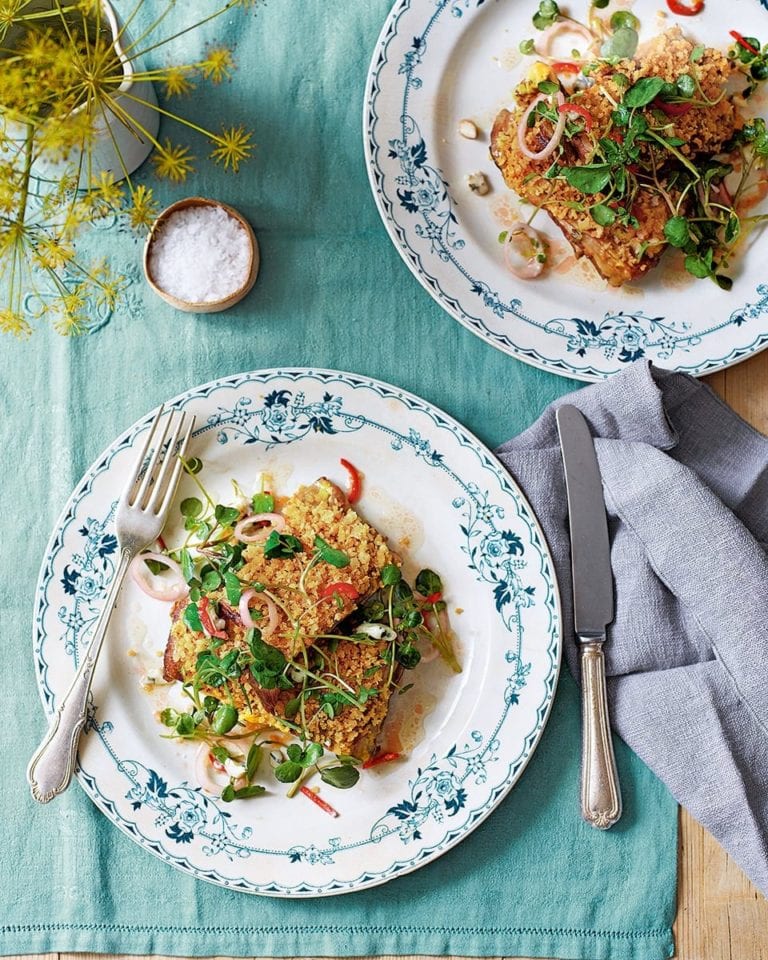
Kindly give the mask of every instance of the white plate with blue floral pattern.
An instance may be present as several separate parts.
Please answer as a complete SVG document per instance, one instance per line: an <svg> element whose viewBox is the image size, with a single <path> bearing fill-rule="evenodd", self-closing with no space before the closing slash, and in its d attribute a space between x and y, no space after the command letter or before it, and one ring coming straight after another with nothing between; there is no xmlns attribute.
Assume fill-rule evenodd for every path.
<svg viewBox="0 0 768 960"><path fill-rule="evenodd" d="M558 228L541 213L535 224L547 234L557 266L533 281L516 280L505 268L498 234L520 217L517 203L488 154L488 137L496 113L511 102L513 89L525 73L518 42L537 33L530 22L538 0L396 0L376 46L369 73L364 104L364 142L370 180L378 208L394 244L423 286L454 318L493 346L535 366L582 380L599 380L642 358L699 376L735 363L768 346L768 241L756 231L733 271L734 289L725 293L709 280L695 280L687 274L675 252L667 251L661 264L637 284L617 290L604 283L586 261L575 261ZM731 44L730 29L768 41L768 0L735 0L734 4L707 3L698 16L657 18L661 0L635 0L631 8L641 21L641 39L677 23L702 42L725 50ZM465 178L478 170L486 174L492 191L482 198L471 193ZM483 133L478 140L463 139L457 130L460 119L473 119ZM573 0L568 12L583 20L589 0ZM767 112L764 95L751 101L758 116ZM765 201L752 212L767 212Z"/></svg>
<svg viewBox="0 0 768 960"><path fill-rule="evenodd" d="M142 688L147 656L157 666L169 629L169 605L147 598L131 580L125 584L95 676L92 711L80 746L78 780L106 817L146 850L195 877L238 890L287 898L338 894L378 884L424 865L460 841L495 808L522 773L546 722L557 681L561 645L559 604L552 563L539 526L518 488L490 452L453 420L425 402L392 386L353 375L326 371L290 370L247 373L206 384L170 401L169 406L195 413L197 425L189 455L201 458L206 486L225 503L234 477L246 491L265 470L285 494L323 474L344 484L340 457L350 458L365 476L359 510L401 550L411 567L432 565L442 574L464 672L453 675L438 659L414 671L415 687L398 699L399 738L410 747L404 760L366 770L355 788L341 791L322 784L322 796L341 814L336 820L301 795L287 800L283 786L266 778L268 794L227 804L201 789L195 775L196 746L165 739L157 715L176 687ZM90 468L68 501L48 546L37 589L33 652L45 711L52 714L76 670L115 568L114 510L150 414L119 437ZM178 500L195 492L186 476L178 493Z"/></svg>

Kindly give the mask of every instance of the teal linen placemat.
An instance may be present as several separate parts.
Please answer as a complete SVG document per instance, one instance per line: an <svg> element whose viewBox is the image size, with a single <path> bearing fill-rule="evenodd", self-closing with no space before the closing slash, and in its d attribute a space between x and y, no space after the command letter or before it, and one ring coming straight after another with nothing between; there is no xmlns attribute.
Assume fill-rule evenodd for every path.
<svg viewBox="0 0 768 960"><path fill-rule="evenodd" d="M292 902L247 896L194 880L142 851L105 819L76 786L46 808L32 802L25 781L26 761L45 730L33 672L30 632L34 585L51 526L84 469L118 433L160 401L200 382L258 367L308 365L354 371L393 382L439 405L493 447L529 424L548 402L575 385L502 355L471 335L432 302L400 260L381 225L368 187L361 144L362 93L369 59L390 0L269 0L244 17L235 14L183 39L193 55L212 40L234 42L240 69L233 82L196 91L185 105L188 116L208 122L251 123L259 149L238 177L224 176L201 160L199 173L187 185L160 188L164 202L194 193L216 197L239 208L257 229L263 260L258 285L242 304L221 315L196 316L177 313L148 291L139 277L141 242L121 228L93 228L87 243L134 279L127 301L100 331L74 341L40 329L28 343L5 342L0 395L4 445L3 575L0 590L6 670L3 740L4 773L0 795L5 882L0 886L0 954L58 951L200 955L350 956L376 953L550 956L588 960L654 960L671 955L676 875L676 807L663 785L625 748L618 752L626 811L618 827L602 833L584 825L578 813L579 709L575 683L564 674L547 729L524 777L505 802L471 837L434 863L382 887L340 897ZM200 0L188 0L172 15L182 18L211 8ZM192 150L204 156L205 146L190 138Z"/></svg>

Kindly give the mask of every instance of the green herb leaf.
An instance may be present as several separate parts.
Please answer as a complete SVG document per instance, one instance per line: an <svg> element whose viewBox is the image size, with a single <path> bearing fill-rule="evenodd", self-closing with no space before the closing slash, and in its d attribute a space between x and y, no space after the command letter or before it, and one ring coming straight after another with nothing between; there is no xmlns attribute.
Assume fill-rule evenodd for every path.
<svg viewBox="0 0 768 960"><path fill-rule="evenodd" d="M211 722L211 726L214 733L221 736L229 732L236 724L238 720L238 713L236 709L233 705L226 703L222 703L216 710L213 715Z"/></svg>
<svg viewBox="0 0 768 960"><path fill-rule="evenodd" d="M263 755L263 751L259 744L254 742L251 746L248 753L246 763L246 777L249 783L250 783L258 770Z"/></svg>
<svg viewBox="0 0 768 960"><path fill-rule="evenodd" d="M252 508L254 514L269 513L274 512L275 504L274 496L270 493L262 492L255 494L252 498Z"/></svg>
<svg viewBox="0 0 768 960"><path fill-rule="evenodd" d="M215 507L215 518L218 524L223 527L227 527L231 526L237 521L240 516L240 511L236 508L226 506L218 503Z"/></svg>
<svg viewBox="0 0 768 960"><path fill-rule="evenodd" d="M533 16L532 20L535 27L540 30L543 30L550 26L557 20L560 15L560 11L557 3L552 0L541 0L537 11Z"/></svg>
<svg viewBox="0 0 768 960"><path fill-rule="evenodd" d="M690 235L688 223L685 217L679 216L669 218L664 227L664 235L668 242L674 247L683 248L690 239Z"/></svg>
<svg viewBox="0 0 768 960"><path fill-rule="evenodd" d="M267 539L264 544L264 555L268 560L279 559L286 559L304 551L303 544L295 537L288 534L281 534L277 530L273 530Z"/></svg>
<svg viewBox="0 0 768 960"><path fill-rule="evenodd" d="M560 89L559 83L549 80L543 80L537 84L537 88L541 93L548 94L556 94Z"/></svg>
<svg viewBox="0 0 768 960"><path fill-rule="evenodd" d="M699 61L703 56L706 49L704 45L697 45L692 51L690 55L690 62L695 63Z"/></svg>
<svg viewBox="0 0 768 960"><path fill-rule="evenodd" d="M223 578L228 602L233 606L239 605L242 594L242 584L238 577L233 573L229 572L225 572Z"/></svg>
<svg viewBox="0 0 768 960"><path fill-rule="evenodd" d="M200 515L203 509L203 504L197 497L191 497L183 500L180 505L181 516L194 518Z"/></svg>
<svg viewBox="0 0 768 960"><path fill-rule="evenodd" d="M416 578L415 583L416 590L423 596L430 596L436 593L441 593L443 589L442 579L431 569L425 568L419 572Z"/></svg>
<svg viewBox="0 0 768 960"><path fill-rule="evenodd" d="M601 226L609 226L615 222L616 218L616 213L609 207L604 204L596 204L591 208L590 212L593 220Z"/></svg>
<svg viewBox="0 0 768 960"><path fill-rule="evenodd" d="M182 548L180 555L180 563L184 580L189 583L196 578L194 563L188 549Z"/></svg>
<svg viewBox="0 0 768 960"><path fill-rule="evenodd" d="M250 671L256 683L265 689L288 689L292 686L283 673L287 664L285 656L279 649L268 644L261 638L261 633L258 629L254 628L246 633L246 639L253 657L253 661L249 666Z"/></svg>
<svg viewBox="0 0 768 960"><path fill-rule="evenodd" d="M521 54L526 55L532 55L535 51L535 44L533 39L527 39L520 42L519 46L519 50Z"/></svg>
<svg viewBox="0 0 768 960"><path fill-rule="evenodd" d="M322 768L320 772L321 780L327 784L339 789L348 789L354 786L359 780L360 774L357 768L351 764L341 764L337 766L330 766Z"/></svg>
<svg viewBox="0 0 768 960"><path fill-rule="evenodd" d="M283 783L292 783L299 779L302 774L304 769L300 763L289 760L278 765L274 770L274 774L277 780Z"/></svg>
<svg viewBox="0 0 768 960"><path fill-rule="evenodd" d="M387 564L381 571L381 580L384 586L392 586L399 582L402 578L401 572L398 566L394 564Z"/></svg>
<svg viewBox="0 0 768 960"><path fill-rule="evenodd" d="M739 235L741 230L741 225L739 217L735 214L731 214L725 227L724 236L725 242L729 245L733 243Z"/></svg>
<svg viewBox="0 0 768 960"><path fill-rule="evenodd" d="M665 81L660 77L648 77L638 80L625 94L623 100L624 105L634 108L645 106L655 99L664 87Z"/></svg>
<svg viewBox="0 0 768 960"><path fill-rule="evenodd" d="M712 275L712 269L710 264L708 264L704 258L698 255L690 255L685 258L685 269L694 276L700 279L706 278Z"/></svg>
<svg viewBox="0 0 768 960"><path fill-rule="evenodd" d="M564 168L563 175L568 183L583 194L593 194L602 192L611 180L611 167L607 164L594 164L590 165L568 167Z"/></svg>
<svg viewBox="0 0 768 960"><path fill-rule="evenodd" d="M183 461L183 465L185 472L191 475L196 475L203 469L203 463L198 457L193 457Z"/></svg>
<svg viewBox="0 0 768 960"><path fill-rule="evenodd" d="M346 553L332 547L320 536L316 536L314 540L314 546L322 560L337 568L344 568L350 564L350 558Z"/></svg>
<svg viewBox="0 0 768 960"><path fill-rule="evenodd" d="M246 799L262 795L266 793L266 788L260 785L253 784L236 790L232 784L228 784L222 792L221 799L225 802L230 802L236 799Z"/></svg>
<svg viewBox="0 0 768 960"><path fill-rule="evenodd" d="M694 78L688 74L682 74L676 79L675 87L677 94L682 98L689 99L693 97L696 92L696 83Z"/></svg>
<svg viewBox="0 0 768 960"><path fill-rule="evenodd" d="M216 590L222 585L222 577L218 570L212 569L206 572L202 579L201 585L203 589L207 594Z"/></svg>
<svg viewBox="0 0 768 960"><path fill-rule="evenodd" d="M203 629L198 609L196 603L190 603L185 609L183 616L183 619L187 626L194 631L202 633Z"/></svg>

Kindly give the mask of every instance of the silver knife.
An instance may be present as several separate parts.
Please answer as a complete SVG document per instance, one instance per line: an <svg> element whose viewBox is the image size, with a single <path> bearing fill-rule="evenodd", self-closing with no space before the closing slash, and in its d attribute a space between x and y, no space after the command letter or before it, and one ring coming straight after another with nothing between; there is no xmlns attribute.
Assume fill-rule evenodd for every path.
<svg viewBox="0 0 768 960"><path fill-rule="evenodd" d="M608 530L601 480L594 444L588 424L581 412L573 405L561 405L556 412L566 483L570 532L575 635L580 651L582 683L582 748L581 805L583 818L598 829L607 829L620 820L622 805L608 714L603 645L606 640L606 629L614 617L614 596Z"/></svg>

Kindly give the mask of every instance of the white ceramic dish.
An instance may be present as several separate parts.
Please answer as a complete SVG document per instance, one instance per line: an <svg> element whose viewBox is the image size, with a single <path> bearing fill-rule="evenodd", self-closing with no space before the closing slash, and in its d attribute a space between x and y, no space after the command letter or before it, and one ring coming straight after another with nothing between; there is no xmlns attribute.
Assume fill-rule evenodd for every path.
<svg viewBox="0 0 768 960"><path fill-rule="evenodd" d="M168 404L195 413L198 425L189 454L203 459L205 484L225 503L234 477L246 491L262 470L272 475L277 489L287 492L322 475L345 481L339 458L350 457L366 478L359 510L402 548L412 564L437 566L444 580L454 625L464 672L452 675L438 660L416 670L414 689L400 699L423 711L406 760L366 771L355 789L340 792L323 785L323 794L342 815L334 820L300 795L288 801L281 786L271 783L267 796L227 804L201 791L194 778L195 745L166 740L155 713L167 702L171 688L141 689L142 661L129 650L163 650L169 626L169 605L151 600L129 581L118 605L93 684L93 713L80 746L79 783L109 819L146 850L198 878L243 891L278 896L334 895L377 884L424 865L461 840L494 809L521 774L546 723L558 674L561 643L559 605L552 564L539 527L522 495L492 455L449 417L410 394L362 377L324 371L261 371L220 380L192 390ZM34 653L43 704L50 715L70 683L112 575L115 553L114 508L149 415L120 436L89 469L65 507L46 552L36 595ZM188 476L177 493L180 499L195 492Z"/></svg>

